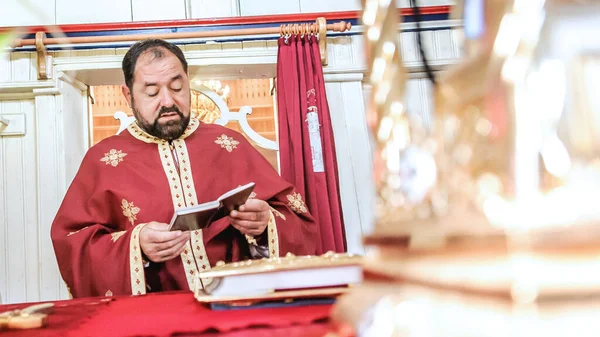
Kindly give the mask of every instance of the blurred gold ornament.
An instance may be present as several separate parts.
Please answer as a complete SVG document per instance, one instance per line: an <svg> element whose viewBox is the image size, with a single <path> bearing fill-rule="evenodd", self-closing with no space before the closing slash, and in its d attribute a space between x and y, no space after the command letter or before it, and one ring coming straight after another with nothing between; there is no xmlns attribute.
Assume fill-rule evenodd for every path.
<svg viewBox="0 0 600 337"><path fill-rule="evenodd" d="M211 124L221 117L221 112L218 105L208 96L196 90L192 90L192 113L200 120L205 123ZM223 86L219 80L212 80L200 81L198 80L193 82L198 86L201 86L209 89L214 92L219 99L226 105L229 103L230 97L230 87L227 85Z"/></svg>
<svg viewBox="0 0 600 337"><path fill-rule="evenodd" d="M585 83L582 68L593 69L594 57L589 54L590 49L600 50L599 46L593 47L580 37L587 34L589 41L594 40L591 30L599 32L597 8L599 4L568 1L521 0L507 1L486 1L479 13L464 7L465 13L472 13L472 18L465 17L465 31L478 37L467 43L467 55L464 63L443 76L436 91L436 122L441 131L450 122L460 121L460 125L453 133L457 136L444 139L442 144L448 157L461 146L466 146L472 155L463 165L468 181L469 193L464 196L471 207L466 211L480 221L468 225L491 225L510 231L523 231L532 228L586 224L600 219L600 210L589 201L600 197L600 173L597 169L600 139L598 128L598 103L594 114L590 83ZM468 30L483 17L487 23L479 33ZM473 7L480 1L465 1Z"/></svg>
<svg viewBox="0 0 600 337"><path fill-rule="evenodd" d="M440 76L435 89L435 113L433 127L428 130L420 120L404 113L403 93L405 76L399 56L381 57L395 41L396 23L390 17L396 17L394 10L384 11L377 0L378 7L365 0L365 16L374 24L367 28L367 50L370 69L369 83L374 87L368 121L375 141L374 165L375 181L378 194L378 217L374 236L407 235L416 227L454 227L467 230L467 227L521 229L544 226L560 226L597 220L600 215L591 201L600 196L600 173L596 175L600 145L600 119L597 112L599 105L590 90L598 77L590 75L599 70L598 54L580 49L585 45L575 32L594 38L583 29L563 29L564 23L585 13L572 14L580 4L561 1L525 0L470 0L456 6L465 18L465 55L463 61ZM587 15L592 26L593 11ZM583 201L574 196L590 196ZM570 39L557 40L569 33ZM568 8L564 13L558 8Z"/></svg>
<svg viewBox="0 0 600 337"><path fill-rule="evenodd" d="M576 330L578 335L594 336L593 323L599 319L600 265L596 260L600 253L600 209L595 205L600 196L600 100L593 94L600 74L600 4L596 1L554 0L463 0L457 4L453 16L464 18L465 52L464 60L438 77L435 93L436 112L433 127L427 130L419 120L409 119L404 113L394 119L389 106L372 106L370 124L378 146L374 157L380 205L375 232L364 239L370 250L364 262L365 283L340 299L334 309L333 320L352 324L356 336L564 336ZM398 130L404 141L395 143L394 133L389 130ZM367 38L368 52L379 45ZM397 147L388 152L389 143Z"/></svg>

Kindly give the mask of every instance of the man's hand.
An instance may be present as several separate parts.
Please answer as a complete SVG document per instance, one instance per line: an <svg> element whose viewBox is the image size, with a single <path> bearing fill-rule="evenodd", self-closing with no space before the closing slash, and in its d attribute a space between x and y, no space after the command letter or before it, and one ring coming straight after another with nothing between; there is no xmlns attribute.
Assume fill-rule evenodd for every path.
<svg viewBox="0 0 600 337"><path fill-rule="evenodd" d="M169 224L154 222L150 222L144 226L140 232L140 245L143 252L147 258L154 262L161 262L169 260L178 256L184 251L186 242L190 239L190 232L172 231L168 231Z"/></svg>
<svg viewBox="0 0 600 337"><path fill-rule="evenodd" d="M262 200L256 199L248 199L244 205L240 206L238 211L235 210L230 213L230 223L243 234L254 236L257 236L262 234L267 226L270 216L270 207L268 203Z"/></svg>

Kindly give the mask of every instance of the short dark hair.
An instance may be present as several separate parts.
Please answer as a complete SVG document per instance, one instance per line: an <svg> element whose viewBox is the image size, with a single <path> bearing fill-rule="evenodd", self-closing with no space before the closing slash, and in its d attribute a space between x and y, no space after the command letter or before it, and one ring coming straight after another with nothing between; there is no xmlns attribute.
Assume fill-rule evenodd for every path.
<svg viewBox="0 0 600 337"><path fill-rule="evenodd" d="M137 62L140 56L147 52L152 53L152 58L161 58L165 56L164 51L165 49L175 55L180 61L186 74L187 73L188 65L182 50L176 45L160 39L146 39L136 43L128 50L123 59L122 64L122 68L126 84L130 90L132 89L134 73Z"/></svg>

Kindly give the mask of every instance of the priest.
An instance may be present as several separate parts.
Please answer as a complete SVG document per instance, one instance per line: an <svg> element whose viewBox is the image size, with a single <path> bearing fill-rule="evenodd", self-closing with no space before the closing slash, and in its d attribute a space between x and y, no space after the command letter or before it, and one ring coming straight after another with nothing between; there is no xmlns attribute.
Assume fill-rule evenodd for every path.
<svg viewBox="0 0 600 337"><path fill-rule="evenodd" d="M208 285L211 279L198 279L199 272L208 270L219 261L231 262L250 258L275 257L290 252L297 255L316 255L317 228L301 196L292 185L282 179L263 156L240 134L221 126L203 123L190 115L191 97L186 59L177 46L162 40L153 39L139 42L132 46L124 57L122 65L125 81L122 91L137 120L121 133L103 140L88 151L53 221L51 235L61 274L73 297L123 295L172 290L193 289L196 284ZM208 228L194 231L168 231L168 224L175 210L214 200L227 191L250 182L256 183L255 190L247 202L224 218L212 223Z"/></svg>

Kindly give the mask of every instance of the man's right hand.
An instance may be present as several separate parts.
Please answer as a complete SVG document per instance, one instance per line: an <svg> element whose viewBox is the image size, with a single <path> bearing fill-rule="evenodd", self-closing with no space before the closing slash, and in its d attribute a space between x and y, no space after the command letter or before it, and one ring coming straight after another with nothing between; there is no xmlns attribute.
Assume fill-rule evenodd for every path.
<svg viewBox="0 0 600 337"><path fill-rule="evenodd" d="M154 222L150 222L144 226L140 232L140 245L143 252L147 258L154 262L163 262L179 256L184 251L186 242L190 239L190 234L188 231L184 232L180 231L168 231L169 224Z"/></svg>

